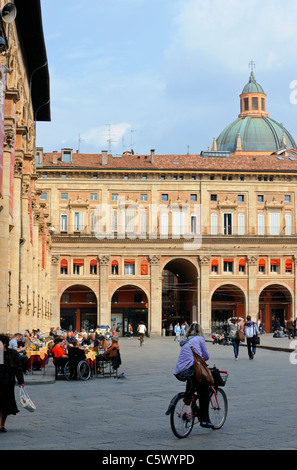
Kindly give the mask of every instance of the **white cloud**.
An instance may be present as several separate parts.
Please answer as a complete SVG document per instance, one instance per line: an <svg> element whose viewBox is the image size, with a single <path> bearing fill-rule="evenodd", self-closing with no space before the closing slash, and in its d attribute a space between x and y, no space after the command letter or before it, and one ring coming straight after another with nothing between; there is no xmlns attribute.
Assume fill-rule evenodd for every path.
<svg viewBox="0 0 297 470"><path fill-rule="evenodd" d="M131 128L131 124L125 123L119 123L117 124L105 125L91 128L87 131L81 134L82 141L89 145L93 146L98 148L98 152L105 149L109 150L109 143L112 148L116 147L121 144L122 139L125 135L127 131Z"/></svg>
<svg viewBox="0 0 297 470"><path fill-rule="evenodd" d="M246 70L248 62L252 59L256 62L257 69L269 69L283 65L291 61L295 54L297 35L297 5L295 0L287 0L283 1L275 0L190 0L182 2L180 12L176 19L177 29L173 49L183 49L205 54L214 65L223 63L227 67L237 70Z"/></svg>

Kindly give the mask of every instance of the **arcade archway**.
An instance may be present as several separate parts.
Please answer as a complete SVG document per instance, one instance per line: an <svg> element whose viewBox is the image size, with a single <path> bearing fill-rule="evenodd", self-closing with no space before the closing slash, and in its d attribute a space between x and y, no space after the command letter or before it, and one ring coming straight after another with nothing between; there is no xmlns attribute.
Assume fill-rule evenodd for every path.
<svg viewBox="0 0 297 470"><path fill-rule="evenodd" d="M173 326L178 322L182 325L186 320L189 325L197 316L197 307L198 299L197 285L198 274L197 269L193 263L186 259L179 258L170 261L164 266L162 274L162 328L167 329L172 322Z"/></svg>
<svg viewBox="0 0 297 470"><path fill-rule="evenodd" d="M148 329L148 299L146 294L140 287L133 285L124 285L116 290L113 294L111 300L111 329L116 332L117 335L122 336L128 332L128 324L132 326L134 336L137 336L137 328L140 322L142 321Z"/></svg>
<svg viewBox="0 0 297 470"><path fill-rule="evenodd" d="M225 321L229 318L234 316L238 317L245 318L245 304L246 306L245 296L244 292L237 286L229 284L226 284L221 286L216 289L212 296L211 303L212 319L212 330L214 330L222 327Z"/></svg>
<svg viewBox="0 0 297 470"><path fill-rule="evenodd" d="M97 299L95 294L92 289L82 285L74 285L69 287L62 293L60 301L60 327L65 330L80 331L84 328L88 331L96 328L97 322Z"/></svg>
<svg viewBox="0 0 297 470"><path fill-rule="evenodd" d="M279 323L282 326L284 326L286 320L290 319L292 312L292 296L289 290L285 286L274 284L265 287L261 292L259 298L259 315L260 319L264 326L265 332L270 332L274 330L275 325Z"/></svg>

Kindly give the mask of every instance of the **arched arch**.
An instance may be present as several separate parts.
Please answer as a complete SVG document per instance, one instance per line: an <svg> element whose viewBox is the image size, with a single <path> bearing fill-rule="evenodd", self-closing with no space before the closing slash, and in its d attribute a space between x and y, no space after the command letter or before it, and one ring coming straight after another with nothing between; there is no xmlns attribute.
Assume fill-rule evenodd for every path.
<svg viewBox="0 0 297 470"><path fill-rule="evenodd" d="M82 284L71 284L60 290L60 324L62 329L68 330L70 329L80 331L84 328L85 330L95 329L97 322L97 310L98 300L95 292L89 286Z"/></svg>
<svg viewBox="0 0 297 470"><path fill-rule="evenodd" d="M145 288L137 283L126 282L128 283L123 283L115 288L111 293L111 329L121 336L127 334L129 324L132 326L134 335L137 335L137 328L141 320L146 326L148 332L149 328L148 314L149 310L149 295Z"/></svg>
<svg viewBox="0 0 297 470"><path fill-rule="evenodd" d="M164 262L162 268L162 328L167 329L171 323L176 324L177 322L181 324L186 321L188 324L197 319L198 299L198 267L191 259L180 257L175 257Z"/></svg>
<svg viewBox="0 0 297 470"><path fill-rule="evenodd" d="M292 304L293 294L289 286L283 283L268 283L264 285L259 293L259 317L264 326L265 331L268 332L274 331L279 323L281 327L285 325L285 321L291 318L292 314Z"/></svg>
<svg viewBox="0 0 297 470"><path fill-rule="evenodd" d="M242 288L242 287L235 283L225 283L220 284L213 289L211 293L211 308L212 314L211 318L212 324L212 329L214 330L222 327L228 318L235 316L245 318L246 314L246 294Z"/></svg>

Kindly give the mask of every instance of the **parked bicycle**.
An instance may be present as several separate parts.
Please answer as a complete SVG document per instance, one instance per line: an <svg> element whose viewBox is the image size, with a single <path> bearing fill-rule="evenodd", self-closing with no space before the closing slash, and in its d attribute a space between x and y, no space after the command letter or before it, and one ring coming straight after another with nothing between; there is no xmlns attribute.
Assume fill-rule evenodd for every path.
<svg viewBox="0 0 297 470"><path fill-rule="evenodd" d="M180 439L188 437L192 430L194 425L200 422L199 397L191 378L188 378L189 383L186 389L189 391L180 393L174 396L169 405L166 415L170 415L170 420L171 428L175 436ZM220 387L225 386L228 375L227 371L220 370L215 367L211 368L215 382L214 385L209 387L209 407L208 409L211 428L215 430L221 428L224 424L226 420L228 411L228 402L226 394Z"/></svg>

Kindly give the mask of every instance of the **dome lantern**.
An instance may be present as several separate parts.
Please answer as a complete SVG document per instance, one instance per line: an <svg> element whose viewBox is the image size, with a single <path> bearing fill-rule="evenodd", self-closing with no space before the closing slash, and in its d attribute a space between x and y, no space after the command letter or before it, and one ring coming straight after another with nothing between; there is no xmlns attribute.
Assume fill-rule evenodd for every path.
<svg viewBox="0 0 297 470"><path fill-rule="evenodd" d="M262 87L257 82L254 75L253 71L251 71L249 82L245 86L240 96L240 112L239 117L252 116L269 116L266 112L266 95Z"/></svg>

